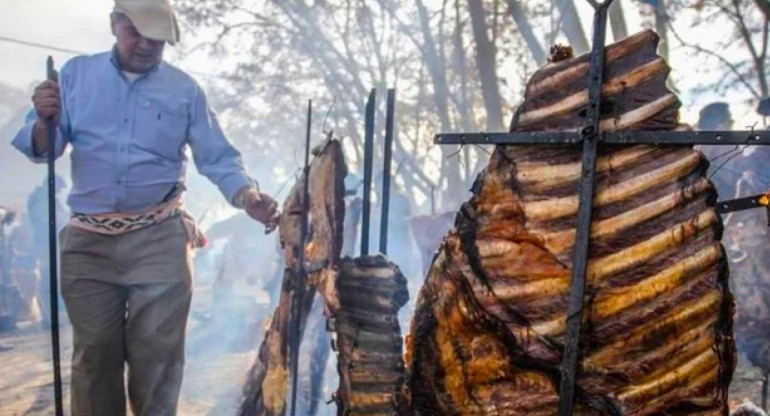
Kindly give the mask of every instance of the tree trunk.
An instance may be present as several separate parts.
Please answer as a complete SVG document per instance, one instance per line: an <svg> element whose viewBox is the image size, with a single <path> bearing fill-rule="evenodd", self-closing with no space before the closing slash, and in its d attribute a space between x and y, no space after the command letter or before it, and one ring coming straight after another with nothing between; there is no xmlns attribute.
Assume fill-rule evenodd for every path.
<svg viewBox="0 0 770 416"><path fill-rule="evenodd" d="M442 131L449 131L453 128L449 115L449 92L446 74L440 63L441 62L436 44L430 29L430 24L427 10L422 0L414 0L417 8L424 42L422 50L434 90L434 98L438 113ZM454 146L442 146L442 165L441 169L442 175L447 180L447 195L460 196L462 184L460 175L459 164L453 162L449 155L456 151Z"/></svg>
<svg viewBox="0 0 770 416"><path fill-rule="evenodd" d="M737 19L738 28L750 53L756 73L758 83L760 88L761 98L768 98L769 89L767 77L765 69L765 63L767 55L768 43L768 26L770 23L766 17L762 29L762 42L758 47L753 41L752 34L746 24L746 20L741 10L741 2L738 0L733 0L733 6L735 10L735 14Z"/></svg>
<svg viewBox="0 0 770 416"><path fill-rule="evenodd" d="M472 120L472 111L469 100L468 87L468 79L467 66L465 54L465 46L463 34L464 32L464 26L460 17L461 9L459 0L455 0L455 24L454 53L456 64L460 79L460 88L459 109L461 117L462 128L466 131L472 131L476 129Z"/></svg>
<svg viewBox="0 0 770 416"><path fill-rule="evenodd" d="M481 0L469 0L468 4L476 47L476 58L477 66L481 80L482 90L487 116L487 131L502 131L503 127L502 112L502 102L499 89L496 71L495 46L490 40L488 34L484 8Z"/></svg>
<svg viewBox="0 0 770 416"><path fill-rule="evenodd" d="M540 66L546 62L547 56L540 42L537 38L529 21L523 9L519 0L506 0L509 10L521 33L530 51L535 62Z"/></svg>
<svg viewBox="0 0 770 416"><path fill-rule="evenodd" d="M430 24L427 10L421 0L416 0L416 4L419 16L421 29L423 37L423 53L434 91L434 98L442 130L448 131L451 127L448 106L448 98L449 94L446 73L440 63L441 62L436 44L430 29Z"/></svg>
<svg viewBox="0 0 770 416"><path fill-rule="evenodd" d="M755 0L755 2L758 7L762 12L765 15L766 19L770 20L770 0Z"/></svg>
<svg viewBox="0 0 770 416"><path fill-rule="evenodd" d="M669 60L669 53L668 30L667 24L668 18L665 8L665 0L658 0L656 6L654 6L655 24L655 29L660 38L659 47L659 53L664 59Z"/></svg>
<svg viewBox="0 0 770 416"><path fill-rule="evenodd" d="M459 108L461 115L461 120L463 131L473 131L477 130L473 121L471 106L469 101L467 64L465 57L464 27L461 17L461 9L459 0L455 0L455 28L454 53L460 78L460 87ZM470 148L467 146L463 148L463 177L467 186L473 174L470 159Z"/></svg>
<svg viewBox="0 0 770 416"><path fill-rule="evenodd" d="M628 36L628 32L621 0L616 0L610 5L609 12L609 17L614 41L616 42Z"/></svg>
<svg viewBox="0 0 770 416"><path fill-rule="evenodd" d="M555 0L556 7L558 8L561 15L561 19L563 30L570 44L573 48L576 54L582 54L589 51L590 47L588 42L573 0Z"/></svg>

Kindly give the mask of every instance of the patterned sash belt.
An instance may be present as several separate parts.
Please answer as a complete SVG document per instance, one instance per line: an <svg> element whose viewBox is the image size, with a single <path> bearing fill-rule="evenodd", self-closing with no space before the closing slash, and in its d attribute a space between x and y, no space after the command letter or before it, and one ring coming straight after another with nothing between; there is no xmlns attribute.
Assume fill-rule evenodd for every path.
<svg viewBox="0 0 770 416"><path fill-rule="evenodd" d="M143 213L131 213L103 214L95 215L75 214L71 217L69 225L91 232L106 235L118 235L145 228L157 224L174 217L181 217L187 233L188 240L194 248L200 248L206 245L206 238L197 226L193 217L183 207L182 194L179 195L168 201L154 207Z"/></svg>

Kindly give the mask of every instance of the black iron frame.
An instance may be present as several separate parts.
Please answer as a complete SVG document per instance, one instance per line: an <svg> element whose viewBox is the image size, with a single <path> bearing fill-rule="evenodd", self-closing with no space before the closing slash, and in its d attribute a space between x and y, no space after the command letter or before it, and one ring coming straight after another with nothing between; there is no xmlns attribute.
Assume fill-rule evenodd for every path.
<svg viewBox="0 0 770 416"><path fill-rule="evenodd" d="M361 243L361 256L369 255L371 197L372 176L374 153L374 135L376 107L376 89L371 89L365 108L364 159L364 182L362 214Z"/></svg>
<svg viewBox="0 0 770 416"><path fill-rule="evenodd" d="M621 131L617 132L602 132L598 134L601 143L608 145L640 144L663 145L770 145L770 132L766 131ZM478 133L455 133L439 134L435 136L434 143L441 145L494 144L517 145L570 144L581 144L585 135L581 132L480 132Z"/></svg>
<svg viewBox="0 0 770 416"><path fill-rule="evenodd" d="M770 145L770 131L639 131L599 132L599 119L602 96L601 88L604 68L605 45L608 8L614 0L595 1L587 0L594 8L593 44L590 59L590 69L588 83L589 100L586 126L579 132L452 133L435 135L434 143L441 145L492 144L515 145L575 145L582 144L583 148L576 241L573 253L573 266L567 320L567 329L561 368L558 416L568 416L573 414L576 375L586 280L587 258L598 145L643 144L664 145L668 144L687 145L699 144L720 145ZM718 203L717 210L721 213L761 206L759 196Z"/></svg>
<svg viewBox="0 0 770 416"><path fill-rule="evenodd" d="M395 110L395 89L388 89L387 98L385 142L383 168L383 175L381 215L379 242L379 251L384 254L387 254L389 213L391 180L392 148L395 132L394 128Z"/></svg>
<svg viewBox="0 0 770 416"><path fill-rule="evenodd" d="M372 173L374 161L374 137L376 106L376 90L372 89L366 104L365 117L364 156L363 206L362 210L361 247L360 255L365 256L369 255L371 199L371 191L373 178ZM396 90L392 88L387 91L386 119L385 134L385 144L382 176L383 186L381 197L381 212L379 250L382 254L387 254L388 228L391 181L392 149L396 132L395 125L395 112Z"/></svg>

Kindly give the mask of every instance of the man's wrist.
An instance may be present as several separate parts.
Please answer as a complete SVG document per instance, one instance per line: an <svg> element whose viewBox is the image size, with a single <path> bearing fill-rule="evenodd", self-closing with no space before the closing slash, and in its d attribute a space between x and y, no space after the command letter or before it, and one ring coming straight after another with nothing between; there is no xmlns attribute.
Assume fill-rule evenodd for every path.
<svg viewBox="0 0 770 416"><path fill-rule="evenodd" d="M43 156L46 150L41 150L41 148L47 149L47 144L42 146L41 145L43 140L47 138L47 127L46 122L37 118L32 128L32 133L31 144L32 152L34 156L39 157Z"/></svg>
<svg viewBox="0 0 770 416"><path fill-rule="evenodd" d="M260 198L260 192L254 185L249 185L244 187L238 191L233 199L233 205L237 208L242 209L246 208L249 203L256 200L258 201Z"/></svg>

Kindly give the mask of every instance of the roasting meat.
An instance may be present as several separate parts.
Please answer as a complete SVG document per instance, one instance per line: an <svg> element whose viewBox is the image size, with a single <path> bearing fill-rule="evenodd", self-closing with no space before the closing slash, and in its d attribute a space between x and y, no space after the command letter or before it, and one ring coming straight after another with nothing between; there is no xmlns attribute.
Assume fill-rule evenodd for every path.
<svg viewBox="0 0 770 416"><path fill-rule="evenodd" d="M316 151L309 175L310 205L309 237L305 247L300 247L302 180L296 183L284 205L279 228L286 264L279 303L272 317L255 363L249 371L239 412L240 416L283 415L286 407L285 398L289 385L289 347L288 343L293 310L294 295L300 284L305 286L300 307L300 322L303 327L311 308L316 291L322 295L327 308L337 308L339 304L335 282L339 265L343 237L342 230L344 215L344 187L343 180L347 172L340 142L330 139ZM298 258L300 248L305 250L307 277L307 282L300 281Z"/></svg>
<svg viewBox="0 0 770 416"><path fill-rule="evenodd" d="M608 415L701 414L727 414L727 390L735 363L732 333L732 299L728 288L726 263L721 245L721 223L713 208L717 195L705 174L708 161L690 146L604 146L599 148L577 384L576 413ZM410 408L419 415L555 415L558 399L559 368L563 348L581 170L580 146L497 146L485 172L481 174L434 259L419 297L407 340L405 393ZM670 68L656 53L658 38L652 31L645 31L607 47L601 130L677 130L679 101L664 85ZM537 71L526 88L525 99L512 121L512 131L574 131L586 124L588 56L556 60Z"/></svg>
<svg viewBox="0 0 770 416"><path fill-rule="evenodd" d="M329 321L329 327L333 332L334 345L338 355L338 370L340 377L340 385L335 397L340 415L392 415L401 410L397 406L403 403L399 398L400 388L403 382L404 370L402 355L403 342L397 316L398 310L408 301L407 282L398 267L382 255L343 259L337 281L341 307Z"/></svg>

